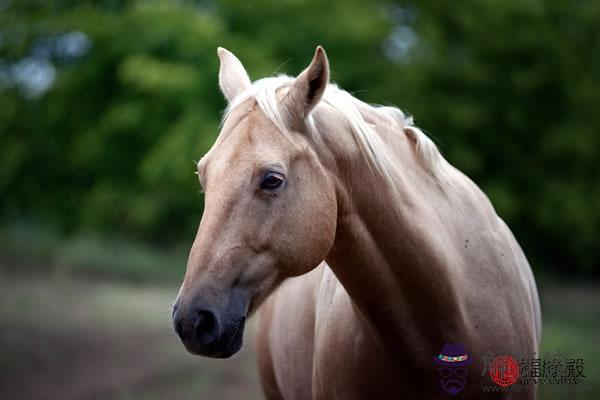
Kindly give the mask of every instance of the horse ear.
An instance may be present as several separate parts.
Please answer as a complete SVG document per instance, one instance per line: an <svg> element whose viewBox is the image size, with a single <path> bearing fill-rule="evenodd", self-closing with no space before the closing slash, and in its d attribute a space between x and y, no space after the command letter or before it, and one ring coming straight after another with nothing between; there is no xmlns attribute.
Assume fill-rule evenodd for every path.
<svg viewBox="0 0 600 400"><path fill-rule="evenodd" d="M288 113L292 127L297 128L301 127L306 117L321 99L326 88L329 82L329 63L324 49L320 46L318 46L312 61L310 65L296 78L283 101L284 106Z"/></svg>
<svg viewBox="0 0 600 400"><path fill-rule="evenodd" d="M251 86L251 82L246 71L238 58L231 52L221 47L219 47L217 51L220 60L219 83L222 93L228 102L232 102L237 95Z"/></svg>

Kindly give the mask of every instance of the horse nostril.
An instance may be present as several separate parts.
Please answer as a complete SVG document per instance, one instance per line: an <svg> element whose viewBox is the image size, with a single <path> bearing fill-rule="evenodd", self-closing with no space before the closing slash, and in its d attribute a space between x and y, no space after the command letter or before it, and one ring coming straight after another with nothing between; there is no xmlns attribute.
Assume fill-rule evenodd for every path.
<svg viewBox="0 0 600 400"><path fill-rule="evenodd" d="M215 315L211 312L206 310L199 310L197 315L197 319L194 327L196 334L197 339L202 343L208 344L213 341L217 334L218 327Z"/></svg>

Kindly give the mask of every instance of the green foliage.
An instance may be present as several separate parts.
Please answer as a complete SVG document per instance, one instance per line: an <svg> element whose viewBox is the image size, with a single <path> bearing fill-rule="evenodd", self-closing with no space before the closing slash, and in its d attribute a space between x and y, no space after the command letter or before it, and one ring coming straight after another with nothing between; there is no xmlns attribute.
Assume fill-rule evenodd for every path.
<svg viewBox="0 0 600 400"><path fill-rule="evenodd" d="M525 0L448 2L440 1L274 1L249 2L239 1L155 1L94 1L8 2L0 6L0 200L2 221L25 218L58 226L65 231L124 235L167 244L190 243L201 215L202 201L193 172L194 162L209 148L218 132L219 118L225 105L217 86L216 46L225 46L240 56L254 79L277 72L297 74L309 60L316 44L324 44L330 58L333 79L365 101L397 104L415 115L418 124L433 136L449 161L467 173L490 195L500 215L510 224L533 264L569 274L599 275L597 253L600 238L600 189L596 163L600 146L600 120L597 110L600 98L600 3L591 0L574 2ZM33 66L55 76L47 91L31 86L32 79L45 75L26 69Z"/></svg>
<svg viewBox="0 0 600 400"><path fill-rule="evenodd" d="M568 274L583 273L598 273L598 250L600 243L600 208L597 201L600 190L597 162L600 145L600 120L596 109L600 99L600 7L599 2L525 1L510 0L501 2L467 1L450 5L445 2L433 2L418 8L419 20L415 27L422 43L415 51L413 61L399 66L397 75L417 77L401 81L407 94L390 98L414 112L418 122L441 140L441 149L450 161L469 175L489 194L499 213L513 229L534 265L538 263L559 269Z"/></svg>
<svg viewBox="0 0 600 400"><path fill-rule="evenodd" d="M185 272L185 261L188 249L184 248L164 250L150 247L146 244L116 237L108 238L90 234L81 234L74 236L65 236L48 227L43 228L21 222L6 225L0 228L0 268L14 276L20 273L36 273L41 276L78 277L106 280L116 280L134 283L149 283L176 284L180 282Z"/></svg>

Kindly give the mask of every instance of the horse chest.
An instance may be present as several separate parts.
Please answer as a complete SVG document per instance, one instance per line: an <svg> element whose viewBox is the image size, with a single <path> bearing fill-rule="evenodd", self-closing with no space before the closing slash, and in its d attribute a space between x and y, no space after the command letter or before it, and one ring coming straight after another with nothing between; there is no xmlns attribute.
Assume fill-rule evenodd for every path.
<svg viewBox="0 0 600 400"><path fill-rule="evenodd" d="M314 399L339 399L368 398L376 396L385 398L385 393L390 393L390 382L398 382L398 371L390 362L390 354L386 353L383 347L362 327L355 314L350 299L343 289L338 288L332 293L330 298L320 298L316 308L316 314L312 379L312 394Z"/></svg>

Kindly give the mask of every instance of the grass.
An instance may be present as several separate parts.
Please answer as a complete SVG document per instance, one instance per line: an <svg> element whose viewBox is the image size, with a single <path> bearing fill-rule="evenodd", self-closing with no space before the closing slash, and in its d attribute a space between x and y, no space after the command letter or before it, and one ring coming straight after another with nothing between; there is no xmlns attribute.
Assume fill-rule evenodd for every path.
<svg viewBox="0 0 600 400"><path fill-rule="evenodd" d="M170 305L177 293L185 265L185 255L151 248L126 241L89 236L67 237L21 224L0 227L0 358L0 398L61 399L190 399L216 398L225 399L250 399L261 398L254 361L251 325L244 350L231 360L217 361L190 356L183 350L170 325ZM596 283L569 283L545 280L538 283L542 300L543 328L541 355L557 352L571 357L584 359L585 387L538 386L539 399L594 399L600 388L600 285ZM570 391L583 388L583 393Z"/></svg>
<svg viewBox="0 0 600 400"><path fill-rule="evenodd" d="M560 352L570 358L583 358L586 388L578 387L539 387L538 391L540 399L596 399L600 390L600 336L600 288L598 284L583 283L567 285L554 282L540 283L543 315L543 332L541 354ZM583 392L562 392L558 390L586 390Z"/></svg>
<svg viewBox="0 0 600 400"><path fill-rule="evenodd" d="M57 399L153 399L256 399L261 398L254 358L251 325L243 352L228 360L211 360L191 356L183 350L170 325L170 305L178 290L177 285L133 285L129 283L105 282L59 276L50 277L4 276L0 280L0 357L0 398ZM600 355L600 293L597 286L568 286L552 284L542 286L544 325L542 353L558 351L569 356L585 358L586 385L593 391L583 393L555 392L569 387L539 387L540 399L592 399L600 387L599 359Z"/></svg>

